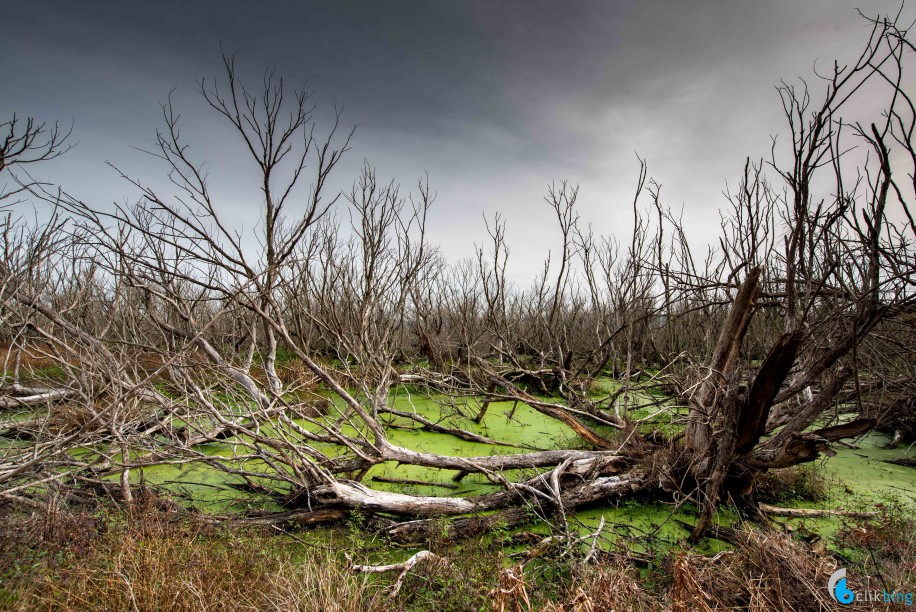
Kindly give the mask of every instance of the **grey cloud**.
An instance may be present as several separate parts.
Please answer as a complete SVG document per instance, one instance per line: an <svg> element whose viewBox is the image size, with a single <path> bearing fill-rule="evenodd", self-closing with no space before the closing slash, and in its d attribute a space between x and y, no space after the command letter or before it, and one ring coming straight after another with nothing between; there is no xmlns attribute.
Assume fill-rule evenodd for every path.
<svg viewBox="0 0 916 612"><path fill-rule="evenodd" d="M196 79L220 73L219 42L228 50L240 50L240 63L255 81L264 66L276 64L289 83L310 82L325 118L333 99L346 103L345 121L361 125L340 186L346 186L365 157L383 174L410 185L427 169L439 194L433 234L452 259L472 252L470 243L484 235L480 214L500 209L509 220L515 255L523 262L537 262L550 244L550 217L540 198L548 181L565 178L581 184L582 218L593 221L597 231L625 226L636 172L635 150L645 156L671 204L683 205L701 233L714 225L725 179L735 176L745 157L767 155L770 135L783 129L773 82L811 73L813 61L848 56L865 34L853 0L773 2L552 1L382 2L336 1L96 3L37 0L6 4L0 50L0 111L36 114L46 120L75 118L79 149L43 170L83 197L102 202L119 200L131 192L102 162L108 158L149 173L156 170L128 146L149 144L159 123L158 105L174 86L189 139L224 184L223 192L248 192L232 181L245 173L242 163L224 153L234 147L233 137L195 96ZM869 11L894 11L897 0L869 2ZM230 198L227 207L243 206Z"/></svg>

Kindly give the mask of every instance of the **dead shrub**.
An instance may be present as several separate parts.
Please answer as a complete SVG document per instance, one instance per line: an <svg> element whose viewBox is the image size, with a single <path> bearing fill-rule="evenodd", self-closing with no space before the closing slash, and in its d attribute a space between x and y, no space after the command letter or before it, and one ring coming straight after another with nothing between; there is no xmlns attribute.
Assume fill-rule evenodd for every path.
<svg viewBox="0 0 916 612"><path fill-rule="evenodd" d="M55 435L68 435L92 425L97 429L104 426L93 412L87 406L74 403L67 403L50 407L45 423L45 427L48 433Z"/></svg>
<svg viewBox="0 0 916 612"><path fill-rule="evenodd" d="M740 537L734 550L720 552L713 557L681 552L673 561L673 582L670 592L672 610L685 612L698 610L733 609L764 611L830 610L842 608L829 595L826 588L829 577L838 565L830 559L815 555L808 549L785 534L748 527L738 532Z"/></svg>
<svg viewBox="0 0 916 612"><path fill-rule="evenodd" d="M499 572L497 586L489 592L494 612L529 612L533 611L523 564L518 564Z"/></svg>
<svg viewBox="0 0 916 612"><path fill-rule="evenodd" d="M870 574L887 589L902 592L913 592L916 588L916 521L912 514L912 509L902 503L890 501L874 505L877 515L874 519L857 519L844 522L833 538L837 547L858 566L859 573Z"/></svg>
<svg viewBox="0 0 916 612"><path fill-rule="evenodd" d="M624 557L618 557L615 562L589 566L581 566L574 574L566 600L561 603L551 603L544 608L545 612L597 612L613 610L641 611L656 610L663 608L662 602L645 591L637 569Z"/></svg>
<svg viewBox="0 0 916 612"><path fill-rule="evenodd" d="M320 382L318 378L305 364L300 358L294 358L279 366L277 374L281 381L286 387L294 387L299 390L317 391Z"/></svg>
<svg viewBox="0 0 916 612"><path fill-rule="evenodd" d="M810 463L769 471L759 476L754 483L754 490L755 498L759 501L769 503L779 503L789 501L805 501L818 502L826 500L829 496L829 483L820 464Z"/></svg>

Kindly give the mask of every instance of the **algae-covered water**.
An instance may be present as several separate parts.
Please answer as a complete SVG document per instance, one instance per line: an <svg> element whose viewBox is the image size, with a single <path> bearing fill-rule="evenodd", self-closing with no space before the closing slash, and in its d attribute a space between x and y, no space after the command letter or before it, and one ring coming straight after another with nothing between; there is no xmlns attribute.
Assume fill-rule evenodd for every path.
<svg viewBox="0 0 916 612"><path fill-rule="evenodd" d="M467 457L568 448L580 444L576 435L565 425L540 413L524 404L512 402L492 402L483 421L479 425L473 421L481 406L475 398L456 400L412 394L401 390L390 398L391 408L404 412L412 412L443 426L458 428L507 444L502 446L464 440L451 435L421 430L413 420L386 414L387 435L391 443L413 450L452 456ZM229 509L226 505L251 504L252 500L242 499L239 493L227 485L239 480L211 466L178 464L146 467L131 476L179 494L200 510L217 512ZM478 474L469 474L458 482L451 479L457 472L388 462L372 467L362 480L369 486L381 490L428 496L472 496L498 490L498 486ZM231 454L229 444L207 444L202 448L208 455ZM340 452L336 446L314 443L313 447L332 456ZM420 481L431 484L404 484L378 481L374 477ZM335 407L329 419L337 418L339 407ZM316 426L300 421L303 427L316 430ZM342 427L342 433L353 433Z"/></svg>
<svg viewBox="0 0 916 612"><path fill-rule="evenodd" d="M822 460L827 471L836 481L831 499L832 503L849 505L875 503L887 500L899 500L916 506L916 469L891 463L887 460L910 458L916 456L916 447L901 447L894 449L887 448L890 439L881 433L873 432L854 443L854 448L838 447L836 456Z"/></svg>
<svg viewBox="0 0 916 612"><path fill-rule="evenodd" d="M517 453L582 446L580 440L567 426L520 402L492 402L480 425L473 420L481 408L478 398L456 399L413 393L401 388L391 396L391 406L396 410L415 413L444 426L463 429L510 445L500 446L463 440L451 435L421 430L413 420L386 414L390 442L410 449L452 456L468 457L504 453ZM838 446L836 456L819 460L827 479L829 498L821 503L787 502L787 506L817 508L868 509L881 502L900 502L916 508L916 472L913 468L892 464L885 460L914 456L916 449L905 448L887 449L887 437L873 432L848 447ZM677 521L693 523L696 511L691 507L628 501L582 510L569 517L571 525L583 533L591 532L604 519L606 533L625 538L636 548L651 553L653 546L678 543L686 534ZM254 507L268 509L276 506L231 487L241 480L202 462L171 465L157 465L131 471L133 480L157 485L183 503L205 512L219 513ZM499 489L483 475L471 474L456 482L454 471L386 463L375 466L365 475L363 482L376 489L428 496L473 496ZM668 431L677 428L683 410L648 394L638 395L625 407L631 419L642 420L641 428L660 427ZM840 524L837 518L782 519L789 523L832 535ZM194 449L206 455L231 461L232 445L212 442ZM737 517L726 509L716 518L720 524L731 524ZM334 445L312 444L330 457L340 452ZM380 481L375 478L420 481L428 484L405 484ZM22 413L4 416L3 421L22 419ZM336 405L327 419L338 417ZM532 529L546 531L549 526L537 525ZM603 433L615 436L615 430L607 429ZM302 427L318 428L302 421ZM607 383L604 390L614 390ZM248 467L259 467L249 461Z"/></svg>
<svg viewBox="0 0 916 612"><path fill-rule="evenodd" d="M890 438L879 432L872 432L846 446L836 446L837 456L820 458L817 466L823 470L828 498L820 502L797 501L781 504L789 507L854 511L874 511L880 505L902 507L906 513L916 513L916 469L888 462L897 459L916 457L916 446L909 447L887 448ZM846 520L841 515L812 518L781 518L775 519L793 529L816 533L826 538L833 537Z"/></svg>

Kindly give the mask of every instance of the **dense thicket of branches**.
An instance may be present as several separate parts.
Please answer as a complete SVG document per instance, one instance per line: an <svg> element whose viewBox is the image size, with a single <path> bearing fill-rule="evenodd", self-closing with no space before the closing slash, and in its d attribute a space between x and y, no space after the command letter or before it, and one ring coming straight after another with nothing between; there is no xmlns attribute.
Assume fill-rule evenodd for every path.
<svg viewBox="0 0 916 612"><path fill-rule="evenodd" d="M2 407L47 407L46 412L7 428L3 435L20 440L0 449L0 498L29 505L54 483L97 483L119 474L121 498L131 503L130 470L159 463L201 462L243 478L253 492L282 499L308 521L333 520L355 507L410 521L386 523L390 535L409 539L425 529L422 519L500 509L498 518L462 518L449 526L456 533L478 530L495 521L525 521L525 503L548 513L638 491L694 501L702 511L694 535L700 537L723 494L750 505L750 483L759 472L812 460L838 439L862 434L880 423L912 435L916 330L916 224L913 219L916 114L906 80L915 46L895 20L878 19L855 64L834 67L814 86L778 86L789 130L765 161L747 163L723 213L720 244L698 256L642 161L634 195L632 236L627 242L591 233L576 213L577 185L550 184L545 201L555 213L562 247L529 288L515 288L507 277L507 227L500 215L487 222L488 236L474 258L448 264L427 241L426 220L435 199L426 178L409 195L366 165L349 192L338 198L325 187L352 138L335 124L323 138L312 124L308 93L292 91L269 70L259 91L246 89L230 56L222 80L201 83L202 96L234 132L259 172L262 196L256 237L228 226L203 172L180 137L177 111L166 102L153 156L165 166L173 192L163 192L122 171L140 195L135 204L105 209L18 179L16 189L55 205L51 221L31 224L10 213L0 235L0 329L5 347ZM385 426L391 388L402 383L425 385L439 394L472 395L489 400L517 400L572 427L587 448L461 458L416 451L392 444ZM504 490L475 498L428 498L377 491L360 482L367 469L384 461L485 475ZM627 410L633 386L645 372L689 409L681 436L639 435ZM44 159L61 152L65 135L12 120L0 165ZM859 123L843 120L845 107L865 93L885 101L882 114ZM483 442L481 436L400 412L423 427ZM600 400L591 390L596 377L615 377L621 390ZM229 457L205 454L198 446L218 439L232 451ZM629 431L622 444L607 437L609 428ZM516 468L540 469L519 478Z"/></svg>

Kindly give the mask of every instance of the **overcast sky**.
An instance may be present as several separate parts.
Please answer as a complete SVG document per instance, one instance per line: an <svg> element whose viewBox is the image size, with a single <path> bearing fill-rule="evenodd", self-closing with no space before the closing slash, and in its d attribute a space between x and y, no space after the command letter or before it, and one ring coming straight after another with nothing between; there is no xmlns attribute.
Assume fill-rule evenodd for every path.
<svg viewBox="0 0 916 612"><path fill-rule="evenodd" d="M775 82L812 76L812 67L851 58L867 35L867 25L855 12L897 12L898 0L684 1L419 1L173 2L4 1L0 40L0 118L16 113L74 125L75 150L37 171L82 199L102 205L136 199L136 193L103 162L111 161L141 179L154 181L163 169L131 147L149 147L161 122L160 104L174 87L185 136L197 158L208 163L226 214L250 229L258 201L249 159L228 154L239 149L238 137L200 99L196 82L220 74L220 47L239 51L239 63L250 82L259 79L264 66L273 65L293 85L307 80L321 109L343 102L345 124L359 124L353 148L338 175L337 188L350 183L365 158L381 176L411 186L427 171L438 197L431 219L431 235L451 260L473 254L473 244L485 238L482 216L501 211L506 219L517 278L534 272L557 239L543 196L548 183L565 179L580 185L581 217L598 232L625 234L638 170L637 154L646 159L668 205L683 207L689 230L699 237L714 230L726 180L734 184L746 157L769 156L771 136L785 133Z"/></svg>

